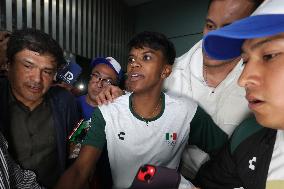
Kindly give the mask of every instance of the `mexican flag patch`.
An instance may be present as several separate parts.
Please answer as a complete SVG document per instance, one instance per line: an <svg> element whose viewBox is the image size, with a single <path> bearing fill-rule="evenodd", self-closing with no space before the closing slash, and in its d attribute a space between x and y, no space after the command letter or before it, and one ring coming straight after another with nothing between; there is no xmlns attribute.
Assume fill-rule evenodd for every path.
<svg viewBox="0 0 284 189"><path fill-rule="evenodd" d="M166 133L166 140L175 141L176 141L177 137L177 133Z"/></svg>

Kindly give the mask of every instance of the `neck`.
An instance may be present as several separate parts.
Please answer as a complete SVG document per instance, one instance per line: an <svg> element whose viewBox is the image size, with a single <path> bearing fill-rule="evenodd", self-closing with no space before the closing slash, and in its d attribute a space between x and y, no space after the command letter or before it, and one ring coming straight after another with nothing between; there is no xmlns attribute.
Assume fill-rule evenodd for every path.
<svg viewBox="0 0 284 189"><path fill-rule="evenodd" d="M94 107L98 106L97 105L97 103L91 99L89 95L87 93L86 98L86 102L90 105Z"/></svg>
<svg viewBox="0 0 284 189"><path fill-rule="evenodd" d="M150 95L145 95L137 94L133 93L132 100L132 107L135 112L140 116L144 118L152 118L158 115L160 112L162 108L162 106L161 91L154 96Z"/></svg>
<svg viewBox="0 0 284 189"><path fill-rule="evenodd" d="M209 87L213 87L216 88L227 76L234 68L239 61L239 59L236 60L216 66L209 66L204 64L203 67L203 76L206 83Z"/></svg>
<svg viewBox="0 0 284 189"><path fill-rule="evenodd" d="M20 96L16 94L18 93L13 92L13 89L12 91L14 96L17 100L18 101L22 103L27 107L28 107L30 111L34 110L38 105L42 103L43 99L43 97L39 99L36 101L26 101Z"/></svg>

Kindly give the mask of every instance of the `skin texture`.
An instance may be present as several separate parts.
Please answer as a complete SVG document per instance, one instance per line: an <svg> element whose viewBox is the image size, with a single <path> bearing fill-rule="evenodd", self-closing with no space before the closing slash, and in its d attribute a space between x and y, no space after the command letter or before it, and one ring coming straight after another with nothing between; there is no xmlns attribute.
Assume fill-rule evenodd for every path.
<svg viewBox="0 0 284 189"><path fill-rule="evenodd" d="M231 0L214 0L209 7L203 31L204 36L209 32L218 29L227 25L237 20L244 18L248 16L252 13L254 9L254 5L251 1L245 0L237 0L239 1ZM212 59L203 52L203 62L204 66L203 73L204 78L208 86L216 88L227 76L235 66L239 62L240 58L235 59L227 61L221 61Z"/></svg>
<svg viewBox="0 0 284 189"><path fill-rule="evenodd" d="M42 102L44 94L47 92L51 85L56 69L57 64L52 56L48 54L40 54L36 52L25 49L16 54L13 62L9 63L8 72L8 76L10 81L13 94L16 98L18 100L28 107L32 110L38 105Z"/></svg>
<svg viewBox="0 0 284 189"><path fill-rule="evenodd" d="M96 79L95 78L91 78L88 84L88 93L86 97L87 103L93 106L95 106L97 105L96 101L95 101L98 94L102 91L104 87L101 82L102 81L96 81ZM111 68L108 66L104 64L99 64L95 66L92 71L93 75L95 73L99 75L103 79L110 79L115 83L117 83L117 75L115 71Z"/></svg>
<svg viewBox="0 0 284 189"><path fill-rule="evenodd" d="M284 32L276 36L256 39L246 40L243 46L243 53L242 55L245 63L245 67L242 74L239 79L239 85L246 89L246 97L249 103L249 107L253 112L258 122L266 127L277 129L284 129L284 119L283 115L284 109L284 87L282 86L284 82Z"/></svg>

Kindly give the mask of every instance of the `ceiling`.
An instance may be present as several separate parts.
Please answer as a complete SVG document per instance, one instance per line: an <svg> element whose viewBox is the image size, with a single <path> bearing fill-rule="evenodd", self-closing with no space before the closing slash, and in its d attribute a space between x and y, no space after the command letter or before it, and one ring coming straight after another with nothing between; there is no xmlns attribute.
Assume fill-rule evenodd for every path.
<svg viewBox="0 0 284 189"><path fill-rule="evenodd" d="M152 0L122 0L129 6L136 6L147 2L154 1Z"/></svg>

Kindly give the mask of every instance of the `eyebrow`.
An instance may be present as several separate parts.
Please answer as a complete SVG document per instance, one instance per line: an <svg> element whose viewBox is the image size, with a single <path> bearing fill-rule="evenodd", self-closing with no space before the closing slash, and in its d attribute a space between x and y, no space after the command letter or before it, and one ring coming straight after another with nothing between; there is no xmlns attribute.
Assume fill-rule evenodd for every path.
<svg viewBox="0 0 284 189"><path fill-rule="evenodd" d="M111 76L107 76L104 78L101 79L109 79L113 81L113 78L109 77ZM93 73L91 74L95 74L95 73L99 75L101 77L102 77L101 73L97 71L96 71Z"/></svg>
<svg viewBox="0 0 284 189"><path fill-rule="evenodd" d="M25 58L24 57L21 61L21 62L30 64L30 65L34 66L35 64L27 59ZM42 69L54 71L57 69L55 68L46 67Z"/></svg>
<svg viewBox="0 0 284 189"><path fill-rule="evenodd" d="M153 50L148 50L144 52L141 54L151 53L155 54L155 51ZM129 56L136 56L133 54L129 54Z"/></svg>
<svg viewBox="0 0 284 189"><path fill-rule="evenodd" d="M210 18L206 18L206 20L204 21L212 23L215 27L216 25L216 23L212 20ZM231 24L232 22L228 23L226 23L221 26L222 27L224 27Z"/></svg>
<svg viewBox="0 0 284 189"><path fill-rule="evenodd" d="M254 44L249 48L252 50L253 50L262 46L273 41L273 40L277 40L275 39L267 38L269 39L265 39ZM244 52L245 52L245 50L242 46L241 51Z"/></svg>
<svg viewBox="0 0 284 189"><path fill-rule="evenodd" d="M215 22L213 22L210 18L206 18L205 21L205 22L209 22L216 26Z"/></svg>

